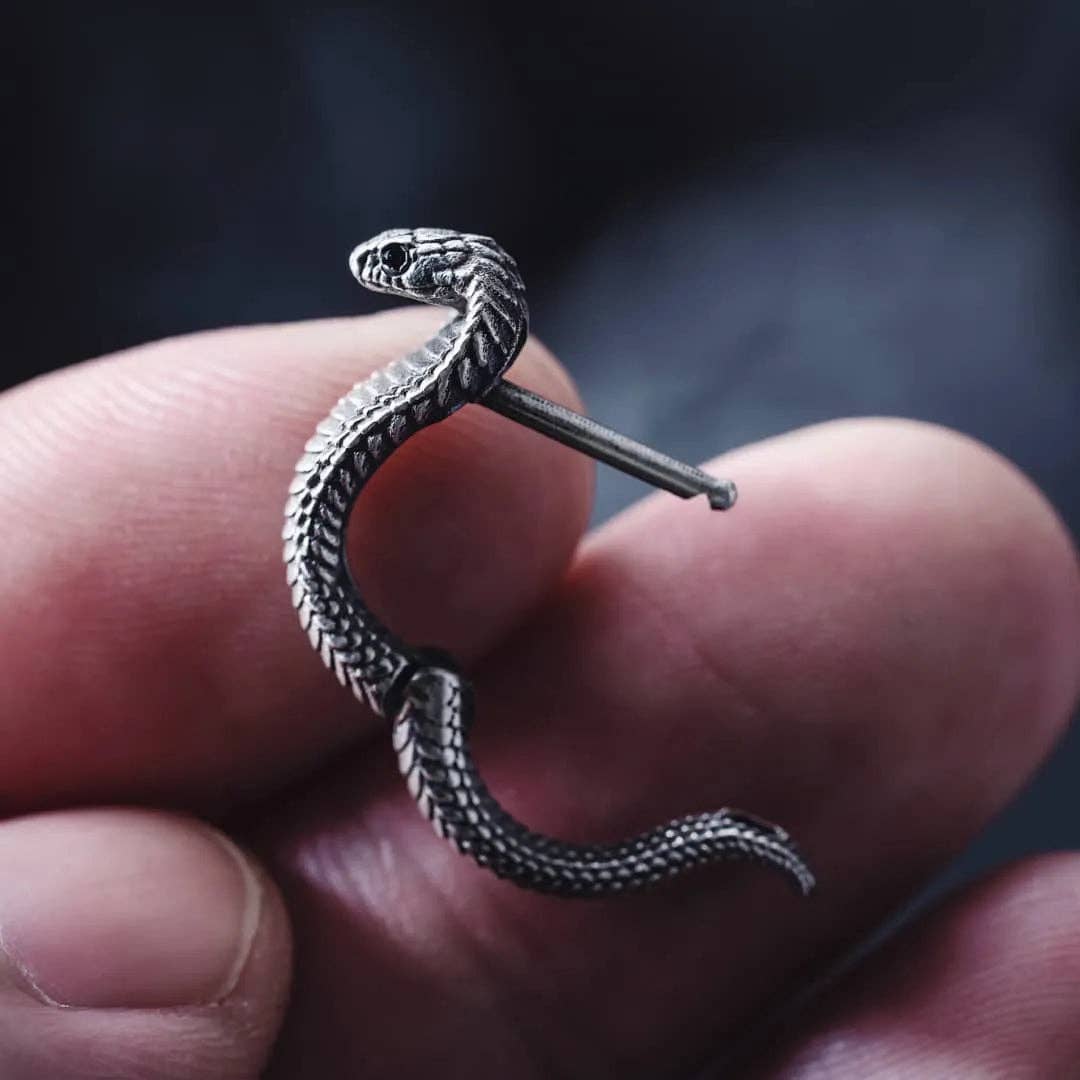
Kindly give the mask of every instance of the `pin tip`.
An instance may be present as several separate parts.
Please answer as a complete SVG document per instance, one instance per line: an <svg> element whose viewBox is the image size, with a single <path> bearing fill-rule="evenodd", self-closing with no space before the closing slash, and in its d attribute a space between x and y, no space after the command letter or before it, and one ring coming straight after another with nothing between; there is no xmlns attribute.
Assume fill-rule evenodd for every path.
<svg viewBox="0 0 1080 1080"><path fill-rule="evenodd" d="M725 480L715 480L706 493L711 508L715 510L725 510L733 506L737 498L737 488L733 482Z"/></svg>

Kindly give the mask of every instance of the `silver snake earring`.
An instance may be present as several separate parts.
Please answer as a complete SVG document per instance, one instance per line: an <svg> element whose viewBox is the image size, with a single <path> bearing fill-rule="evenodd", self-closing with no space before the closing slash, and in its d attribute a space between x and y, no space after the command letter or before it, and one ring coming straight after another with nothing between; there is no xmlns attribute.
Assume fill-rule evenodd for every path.
<svg viewBox="0 0 1080 1080"><path fill-rule="evenodd" d="M298 464L285 511L284 556L295 607L312 644L335 675L378 714L391 720L393 742L408 788L438 833L479 864L525 888L567 896L603 896L644 888L701 864L730 859L758 861L784 871L804 895L814 887L813 875L784 830L729 808L685 817L615 845L568 844L528 830L501 807L481 780L468 748L474 701L469 683L446 655L407 645L392 634L364 605L347 565L344 542L349 511L361 489L394 449L422 428L447 418L467 403L477 403L686 499L704 493L713 509L726 509L735 502L735 486L656 452L501 378L527 340L528 317L523 284L514 260L487 237L436 229L386 231L353 250L348 264L356 279L368 289L452 308L458 313L421 348L357 384L318 426Z"/></svg>

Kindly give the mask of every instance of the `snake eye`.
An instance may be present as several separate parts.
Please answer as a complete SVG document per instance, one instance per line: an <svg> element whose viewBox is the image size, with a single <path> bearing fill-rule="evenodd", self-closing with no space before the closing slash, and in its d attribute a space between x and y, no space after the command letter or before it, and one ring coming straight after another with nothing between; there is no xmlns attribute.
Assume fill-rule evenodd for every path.
<svg viewBox="0 0 1080 1080"><path fill-rule="evenodd" d="M400 274L408 265L410 261L410 253L408 248L401 243L391 242L382 247L379 253L381 262L384 268L394 274Z"/></svg>

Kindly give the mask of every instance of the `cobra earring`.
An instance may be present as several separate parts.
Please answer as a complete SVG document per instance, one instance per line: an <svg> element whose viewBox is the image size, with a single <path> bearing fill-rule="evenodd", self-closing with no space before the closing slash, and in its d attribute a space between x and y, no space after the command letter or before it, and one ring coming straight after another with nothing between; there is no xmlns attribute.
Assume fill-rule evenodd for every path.
<svg viewBox="0 0 1080 1080"><path fill-rule="evenodd" d="M474 701L470 684L446 656L401 642L367 609L346 564L344 539L351 504L380 464L414 433L447 417L466 404L474 402L686 499L704 493L713 509L726 509L736 501L734 485L674 460L501 378L527 340L528 317L523 284L514 261L490 238L438 229L386 231L353 251L348 264L357 281L373 290L452 308L458 313L421 348L357 384L318 426L298 464L285 510L284 555L295 607L312 644L338 679L392 725L393 742L408 788L438 833L479 864L525 888L567 896L602 896L643 888L702 864L731 859L756 861L784 871L804 895L814 887L813 875L784 830L730 808L688 816L613 846L569 844L532 832L509 815L487 791L468 748Z"/></svg>

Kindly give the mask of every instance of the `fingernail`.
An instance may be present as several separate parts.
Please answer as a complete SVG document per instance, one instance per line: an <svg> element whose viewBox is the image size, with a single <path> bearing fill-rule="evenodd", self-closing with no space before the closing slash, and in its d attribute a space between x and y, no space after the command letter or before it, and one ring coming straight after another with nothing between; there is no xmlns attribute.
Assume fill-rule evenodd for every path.
<svg viewBox="0 0 1080 1080"><path fill-rule="evenodd" d="M92 1008L158 1008L219 1002L232 991L245 967L261 917L262 891L259 877L244 854L221 833L195 822L152 813L118 810L48 813L0 824L0 955L15 980L48 1004Z"/></svg>

